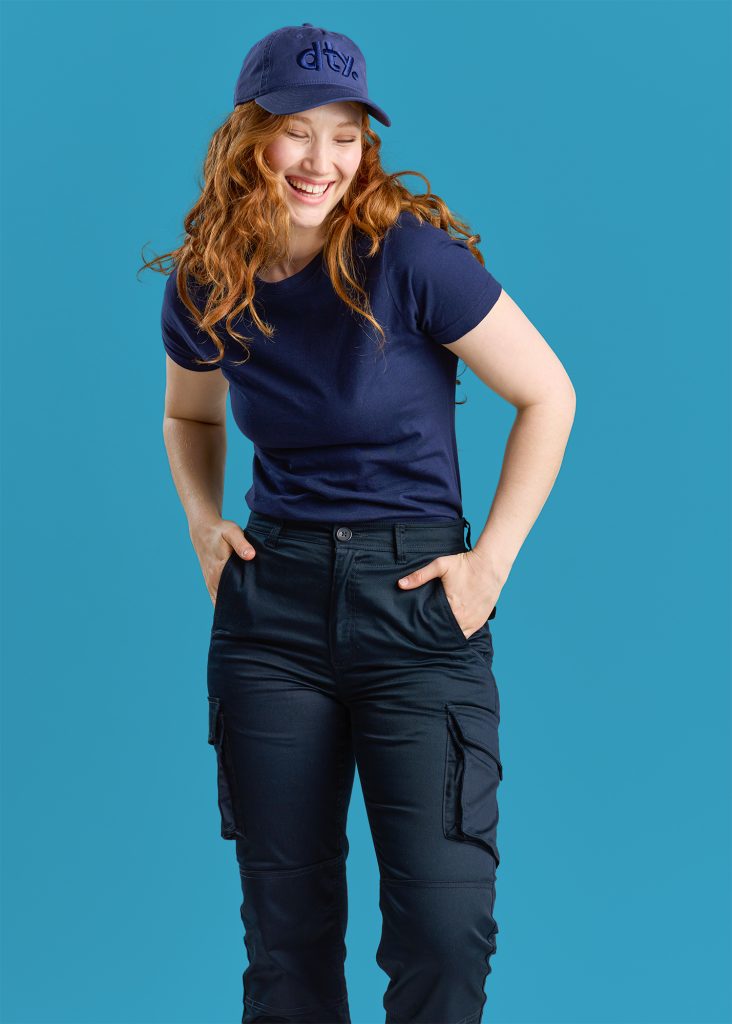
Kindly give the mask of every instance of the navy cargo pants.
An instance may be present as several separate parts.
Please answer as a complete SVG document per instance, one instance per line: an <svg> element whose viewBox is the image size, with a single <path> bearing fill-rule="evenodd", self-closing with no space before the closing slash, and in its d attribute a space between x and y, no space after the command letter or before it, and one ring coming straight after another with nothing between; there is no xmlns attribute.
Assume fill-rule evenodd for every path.
<svg viewBox="0 0 732 1024"><path fill-rule="evenodd" d="M247 955L242 1022L292 1022L318 1024L350 1021L345 975L347 812L357 765L379 869L382 933L375 960L390 978L383 999L387 1024L479 1024L486 999L484 987L499 930L493 916L497 865L497 792L502 773L498 739L499 696L492 668L493 649L489 621L466 639L452 610L440 577L403 591L396 580L439 556L469 550L467 519L333 523L294 522L251 512L244 530L257 554L248 562L233 552L222 571L213 617L208 664L209 742L215 750L222 837L235 841L243 894L241 909Z"/></svg>

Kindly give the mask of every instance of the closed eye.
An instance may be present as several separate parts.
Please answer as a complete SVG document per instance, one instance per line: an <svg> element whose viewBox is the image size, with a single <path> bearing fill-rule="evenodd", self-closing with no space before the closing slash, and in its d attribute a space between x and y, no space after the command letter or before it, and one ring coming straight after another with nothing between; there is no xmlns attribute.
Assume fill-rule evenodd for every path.
<svg viewBox="0 0 732 1024"><path fill-rule="evenodd" d="M348 144L358 141L354 136L354 138L335 140L340 144ZM286 132L290 137L298 139L305 139L306 136L292 132Z"/></svg>

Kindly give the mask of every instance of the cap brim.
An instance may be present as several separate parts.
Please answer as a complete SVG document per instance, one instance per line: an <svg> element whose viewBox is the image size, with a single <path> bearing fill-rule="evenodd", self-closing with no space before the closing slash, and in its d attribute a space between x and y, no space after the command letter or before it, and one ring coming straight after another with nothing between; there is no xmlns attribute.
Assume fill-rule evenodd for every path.
<svg viewBox="0 0 732 1024"><path fill-rule="evenodd" d="M363 96L338 87L312 85L289 89L279 90L256 98L256 102L271 113L280 114L296 113L330 103L343 101L361 103L381 123L388 127L391 126L391 120L381 108Z"/></svg>

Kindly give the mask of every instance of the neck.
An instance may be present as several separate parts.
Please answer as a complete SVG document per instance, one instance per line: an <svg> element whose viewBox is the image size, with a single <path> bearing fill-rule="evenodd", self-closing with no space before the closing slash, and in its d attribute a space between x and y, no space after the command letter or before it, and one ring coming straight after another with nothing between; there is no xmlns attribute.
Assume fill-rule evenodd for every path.
<svg viewBox="0 0 732 1024"><path fill-rule="evenodd" d="M323 237L315 234L312 229L302 233L294 229L291 238L291 261L280 261L271 264L258 273L262 280L273 282L285 279L297 273L307 265L322 249L325 241Z"/></svg>

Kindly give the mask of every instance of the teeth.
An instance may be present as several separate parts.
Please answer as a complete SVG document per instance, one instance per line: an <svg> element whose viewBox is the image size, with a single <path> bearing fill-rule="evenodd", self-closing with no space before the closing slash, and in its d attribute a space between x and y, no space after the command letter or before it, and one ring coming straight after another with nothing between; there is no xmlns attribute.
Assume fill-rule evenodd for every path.
<svg viewBox="0 0 732 1024"><path fill-rule="evenodd" d="M299 190L313 194L320 195L324 193L328 187L327 185L318 187L302 182L297 179L288 178L286 180L294 187L299 189Z"/></svg>

